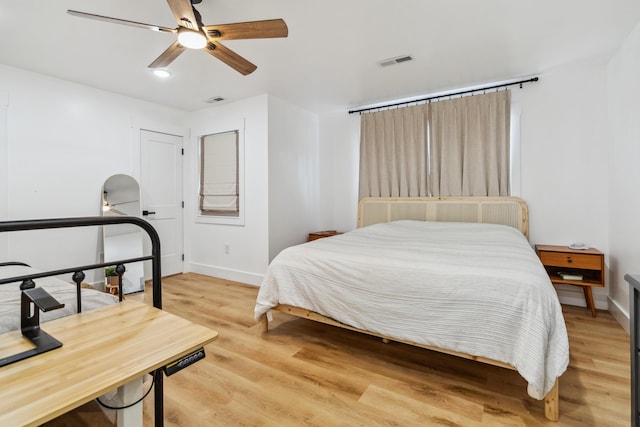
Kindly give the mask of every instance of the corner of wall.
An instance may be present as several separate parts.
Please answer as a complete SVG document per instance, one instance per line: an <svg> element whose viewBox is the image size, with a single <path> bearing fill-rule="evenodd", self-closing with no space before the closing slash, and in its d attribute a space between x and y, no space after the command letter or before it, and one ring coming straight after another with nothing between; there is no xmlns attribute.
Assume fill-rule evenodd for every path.
<svg viewBox="0 0 640 427"><path fill-rule="evenodd" d="M611 314L618 322L629 335L630 331L630 319L629 315L626 310L619 306L617 302L609 298L608 299L608 310Z"/></svg>
<svg viewBox="0 0 640 427"><path fill-rule="evenodd" d="M609 310L625 330L629 331L629 288L623 277L628 273L640 272L640 247L635 240L640 230L640 221L636 213L640 207L640 202L633 196L637 191L636 184L640 178L640 172L637 168L637 160L640 155L640 148L637 143L640 133L636 119L640 113L640 105L637 101L640 91L640 83L636 77L640 72L640 59L637 54L640 47L640 21L612 57L606 68L607 80L609 142L608 175L608 200L603 201L609 206L610 216L608 227L609 249L610 287Z"/></svg>
<svg viewBox="0 0 640 427"><path fill-rule="evenodd" d="M7 126L8 93L0 89L0 220L8 219L9 212L8 201L8 157ZM8 245L8 236L4 232L0 239L0 259L7 260L9 256Z"/></svg>

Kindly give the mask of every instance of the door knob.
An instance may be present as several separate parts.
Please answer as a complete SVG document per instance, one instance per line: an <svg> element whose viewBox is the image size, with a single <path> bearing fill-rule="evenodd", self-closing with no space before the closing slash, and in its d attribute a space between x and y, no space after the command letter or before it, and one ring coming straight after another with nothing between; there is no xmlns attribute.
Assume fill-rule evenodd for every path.
<svg viewBox="0 0 640 427"><path fill-rule="evenodd" d="M142 213L143 216L147 216L150 215L155 214L157 213L153 211L143 210Z"/></svg>

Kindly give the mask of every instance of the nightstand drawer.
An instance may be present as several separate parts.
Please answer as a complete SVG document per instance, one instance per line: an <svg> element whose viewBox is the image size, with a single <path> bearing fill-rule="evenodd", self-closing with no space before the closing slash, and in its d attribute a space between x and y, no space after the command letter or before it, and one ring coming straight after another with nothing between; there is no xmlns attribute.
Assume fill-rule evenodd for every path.
<svg viewBox="0 0 640 427"><path fill-rule="evenodd" d="M551 266L597 270L601 270L601 259L599 255L578 254L570 253L548 252L539 252L541 261L544 265Z"/></svg>

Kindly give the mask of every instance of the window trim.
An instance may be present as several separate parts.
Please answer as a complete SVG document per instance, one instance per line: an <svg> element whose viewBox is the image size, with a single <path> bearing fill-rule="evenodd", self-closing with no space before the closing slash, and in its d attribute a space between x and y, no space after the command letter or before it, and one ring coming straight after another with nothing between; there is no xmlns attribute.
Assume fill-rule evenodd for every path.
<svg viewBox="0 0 640 427"><path fill-rule="evenodd" d="M245 224L245 157L244 152L245 144L244 127L244 119L242 122L222 128L218 128L208 129L197 136L195 142L197 146L197 177L194 208L195 210L195 223L244 226ZM239 197L238 203L239 211L237 216L202 214L200 208L200 193L202 162L201 149L201 141L203 136L230 132L237 132L238 187Z"/></svg>

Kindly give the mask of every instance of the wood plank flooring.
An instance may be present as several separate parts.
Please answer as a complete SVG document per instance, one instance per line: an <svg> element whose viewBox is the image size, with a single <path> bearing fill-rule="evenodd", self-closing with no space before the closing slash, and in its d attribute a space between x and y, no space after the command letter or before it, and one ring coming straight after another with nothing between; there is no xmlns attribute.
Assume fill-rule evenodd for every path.
<svg viewBox="0 0 640 427"><path fill-rule="evenodd" d="M569 332L571 359L569 369L560 379L560 420L556 423L544 419L543 402L532 399L526 394L526 383L516 372L396 343L383 343L379 339L275 312L268 334L262 335L253 318L253 306L258 289L252 286L190 273L163 279L163 309L219 331L219 339L206 347L206 358L165 380L165 426L543 426L626 426L630 425L629 337L607 311L598 311L598 318L592 318L587 308L564 306L563 310ZM91 422L82 421L94 412L80 410L67 415L61 426L101 426L94 418ZM153 398L145 399L145 426L152 426Z"/></svg>

